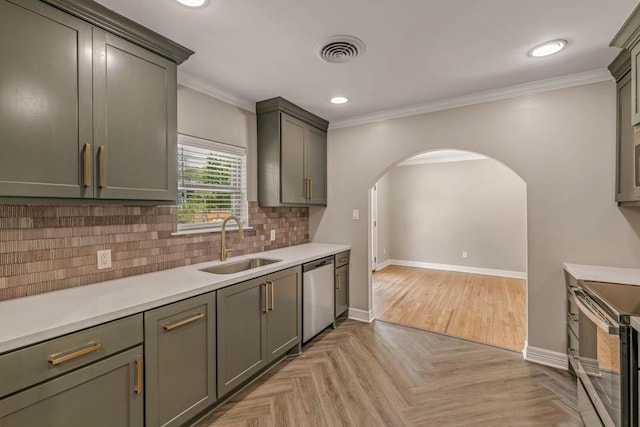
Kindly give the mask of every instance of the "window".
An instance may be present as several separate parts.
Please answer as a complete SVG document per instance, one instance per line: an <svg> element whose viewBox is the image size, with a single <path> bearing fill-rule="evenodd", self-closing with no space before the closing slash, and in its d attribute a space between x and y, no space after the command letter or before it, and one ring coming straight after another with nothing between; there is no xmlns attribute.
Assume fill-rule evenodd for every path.
<svg viewBox="0 0 640 427"><path fill-rule="evenodd" d="M211 229L220 228L224 219L231 215L239 217L244 226L248 225L248 214L246 190L246 162L245 149L225 144L178 134L178 198L177 202L178 230L186 230L204 228Z"/></svg>

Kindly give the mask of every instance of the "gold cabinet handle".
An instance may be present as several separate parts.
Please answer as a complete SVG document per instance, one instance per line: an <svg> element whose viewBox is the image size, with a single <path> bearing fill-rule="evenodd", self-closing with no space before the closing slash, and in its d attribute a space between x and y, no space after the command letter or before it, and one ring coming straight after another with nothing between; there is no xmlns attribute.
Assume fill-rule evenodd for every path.
<svg viewBox="0 0 640 427"><path fill-rule="evenodd" d="M273 311L275 307L275 289L274 284L271 280L269 283L271 287L271 311Z"/></svg>
<svg viewBox="0 0 640 427"><path fill-rule="evenodd" d="M305 187L306 185L305 192L305 199L309 199L309 179L307 178L305 178Z"/></svg>
<svg viewBox="0 0 640 427"><path fill-rule="evenodd" d="M196 321L204 317L204 313L197 313L196 315L169 325L163 326L164 331L170 331Z"/></svg>
<svg viewBox="0 0 640 427"><path fill-rule="evenodd" d="M267 283L263 283L265 293L264 294L264 311L262 312L266 313L269 311L268 304L268 281Z"/></svg>
<svg viewBox="0 0 640 427"><path fill-rule="evenodd" d="M100 188L106 188L106 146L100 146L98 151L99 163L99 184Z"/></svg>
<svg viewBox="0 0 640 427"><path fill-rule="evenodd" d="M309 199L312 199L313 197L313 188L312 179L309 179Z"/></svg>
<svg viewBox="0 0 640 427"><path fill-rule="evenodd" d="M342 257L344 258L340 258L339 261L339 262L343 263L341 262L345 262L348 261L348 257Z"/></svg>
<svg viewBox="0 0 640 427"><path fill-rule="evenodd" d="M100 343L94 343L84 348L65 355L64 356L56 357L58 355L49 356L48 361L53 367L60 364L77 358L90 353L100 350L102 347Z"/></svg>
<svg viewBox="0 0 640 427"><path fill-rule="evenodd" d="M84 163L83 170L84 174L83 181L84 187L88 188L91 187L91 144L84 144L84 153L83 151Z"/></svg>
<svg viewBox="0 0 640 427"><path fill-rule="evenodd" d="M135 393L139 395L142 393L143 387L142 382L143 384L143 363L141 359L135 359L136 371L136 381L135 390L134 388Z"/></svg>

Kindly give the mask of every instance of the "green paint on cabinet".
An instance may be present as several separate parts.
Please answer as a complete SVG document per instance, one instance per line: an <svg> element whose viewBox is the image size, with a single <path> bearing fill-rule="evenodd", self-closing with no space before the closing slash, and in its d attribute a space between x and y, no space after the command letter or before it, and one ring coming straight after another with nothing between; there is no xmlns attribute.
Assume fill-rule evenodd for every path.
<svg viewBox="0 0 640 427"><path fill-rule="evenodd" d="M115 426L130 427L144 427L144 393L137 389L138 365L142 360L143 354L142 345L90 365L0 400L0 426L6 427L42 426L53 427L111 427Z"/></svg>
<svg viewBox="0 0 640 427"><path fill-rule="evenodd" d="M0 52L7 60L0 65L0 139L4 147L0 160L0 197L6 197L165 201L175 202L177 196L176 165L177 123L177 101L176 62L140 46L157 46L156 51L171 52L188 57L192 52L92 2L52 1L59 9L36 0L0 0ZM104 28L111 28L140 44L135 44L78 18L74 14Z"/></svg>
<svg viewBox="0 0 640 427"><path fill-rule="evenodd" d="M216 401L216 359L215 292L202 295L148 311L144 313L145 333L145 378L147 394L146 403L146 421L148 426L180 426Z"/></svg>
<svg viewBox="0 0 640 427"><path fill-rule="evenodd" d="M301 318L301 267L297 266L222 289L217 292L217 346L218 396L224 396L248 381L266 366L300 344Z"/></svg>

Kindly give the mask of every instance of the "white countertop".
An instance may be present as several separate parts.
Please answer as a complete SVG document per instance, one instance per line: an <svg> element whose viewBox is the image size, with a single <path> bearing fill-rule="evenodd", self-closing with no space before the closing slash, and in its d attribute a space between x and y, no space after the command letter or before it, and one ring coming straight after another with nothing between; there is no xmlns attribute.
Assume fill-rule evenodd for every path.
<svg viewBox="0 0 640 427"><path fill-rule="evenodd" d="M633 315L630 319L630 323L633 328L637 331L640 332L640 317L634 316Z"/></svg>
<svg viewBox="0 0 640 427"><path fill-rule="evenodd" d="M350 249L348 245L310 243L243 256L231 257L226 263L248 258L264 257L283 261L239 273L219 275L198 270L220 264L220 260L103 282L95 284L0 302L0 353L12 350L82 329L154 308L287 268Z"/></svg>
<svg viewBox="0 0 640 427"><path fill-rule="evenodd" d="M632 285L640 285L640 269L624 268L600 266L563 263L563 268L577 280Z"/></svg>

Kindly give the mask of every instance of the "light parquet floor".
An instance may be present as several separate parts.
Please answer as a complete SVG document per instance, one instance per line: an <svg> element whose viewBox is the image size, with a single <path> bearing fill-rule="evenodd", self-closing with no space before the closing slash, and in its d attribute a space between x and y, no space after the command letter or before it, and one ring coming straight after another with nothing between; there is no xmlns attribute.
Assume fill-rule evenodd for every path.
<svg viewBox="0 0 640 427"><path fill-rule="evenodd" d="M377 319L460 337L517 351L524 349L525 333L526 280L465 273L398 266L389 266L373 274L373 286L375 315Z"/></svg>
<svg viewBox="0 0 640 427"><path fill-rule="evenodd" d="M568 373L523 361L521 354L464 340L380 321L369 324L346 320L335 330L328 330L304 348L301 356L288 359L198 423L197 427L222 426L533 426L581 426L576 410L576 382Z"/></svg>

